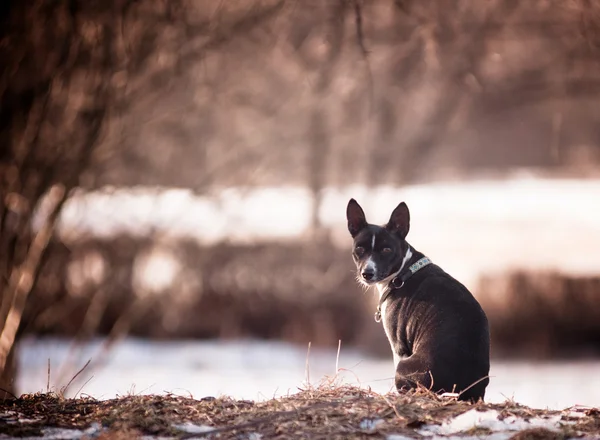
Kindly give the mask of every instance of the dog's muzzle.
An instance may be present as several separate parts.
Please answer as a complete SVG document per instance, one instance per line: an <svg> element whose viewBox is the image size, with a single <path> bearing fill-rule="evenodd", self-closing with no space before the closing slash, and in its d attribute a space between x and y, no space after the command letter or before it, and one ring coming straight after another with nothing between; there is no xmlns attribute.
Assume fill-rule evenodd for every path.
<svg viewBox="0 0 600 440"><path fill-rule="evenodd" d="M375 272L373 269L369 268L365 268L361 273L362 278L366 281L372 281L375 276Z"/></svg>

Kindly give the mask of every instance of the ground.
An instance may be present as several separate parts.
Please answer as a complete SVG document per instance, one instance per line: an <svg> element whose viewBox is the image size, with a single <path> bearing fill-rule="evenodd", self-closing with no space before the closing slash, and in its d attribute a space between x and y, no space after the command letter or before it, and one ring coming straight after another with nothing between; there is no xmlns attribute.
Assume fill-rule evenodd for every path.
<svg viewBox="0 0 600 440"><path fill-rule="evenodd" d="M0 402L0 439L20 437L121 439L138 438L165 438L188 439L192 438L239 439L300 439L304 438L343 439L385 438L391 440L414 438L454 438L535 439L600 438L600 411L595 408L571 408L560 412L529 408L510 401L500 404L470 404L436 396L423 389L401 395L394 393L383 395L364 389L327 383L315 388L309 387L287 397L260 402L237 400L225 397L206 397L198 400L174 395L139 395L101 401L90 398L67 399L54 394L34 394Z"/></svg>

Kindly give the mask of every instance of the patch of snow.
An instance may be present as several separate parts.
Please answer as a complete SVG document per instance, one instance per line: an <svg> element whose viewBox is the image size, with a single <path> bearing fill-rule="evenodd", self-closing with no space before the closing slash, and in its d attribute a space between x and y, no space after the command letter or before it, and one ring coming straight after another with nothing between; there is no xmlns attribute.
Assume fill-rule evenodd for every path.
<svg viewBox="0 0 600 440"><path fill-rule="evenodd" d="M472 436L453 435L447 436L443 435L432 435L426 438L429 440L483 440L481 439L490 440L509 440L514 434L514 432L501 432L497 433L486 434L485 436L478 435Z"/></svg>
<svg viewBox="0 0 600 440"><path fill-rule="evenodd" d="M397 434L390 434L385 437L386 439L387 440L413 440L413 437L408 437L403 435Z"/></svg>
<svg viewBox="0 0 600 440"><path fill-rule="evenodd" d="M368 431L371 432L376 430L384 421L383 419L379 419L365 418L359 423L359 428L364 431Z"/></svg>
<svg viewBox="0 0 600 440"><path fill-rule="evenodd" d="M514 431L513 433L498 432L500 433L491 433L484 436L473 436L451 435L448 436L444 435L440 435L430 434L423 437L429 440L483 440L481 439L490 440L508 440L514 435Z"/></svg>
<svg viewBox="0 0 600 440"><path fill-rule="evenodd" d="M468 430L475 427L483 427L491 429L495 426L498 421L498 411L492 410L482 412L472 409L443 423L442 425L432 425L424 427L421 431L426 431L433 432L437 434L452 434Z"/></svg>
<svg viewBox="0 0 600 440"><path fill-rule="evenodd" d="M148 435L143 435L138 438L138 440L175 440L175 438L173 437L160 436ZM203 437L208 439L211 437Z"/></svg>
<svg viewBox="0 0 600 440"><path fill-rule="evenodd" d="M509 416L503 419L499 419L499 413L495 410L479 411L472 409L439 425L429 425L422 428L418 431L421 435L440 435L447 436L464 432L474 428L484 428L488 429L493 433L502 433L518 431L535 428L543 428L551 430L557 430L560 423L566 423L561 420L561 415L555 415L543 418L541 417L531 417L526 420L522 418L514 416Z"/></svg>
<svg viewBox="0 0 600 440"><path fill-rule="evenodd" d="M215 430L215 428L210 426L204 425L199 425L189 422L184 422L186 423L172 425L177 429L185 432L191 434L196 434L210 432Z"/></svg>
<svg viewBox="0 0 600 440"><path fill-rule="evenodd" d="M129 394L160 394L169 392L179 395L196 397L228 395L238 399L263 400L295 393L306 380L306 348L280 342L243 340L237 341L156 341L128 338L116 344L105 357L100 357L101 339L83 344L70 353L72 341L55 338L38 339L26 337L18 344L19 374L16 387L19 393L33 393L46 390L48 375L48 358L51 362L51 390L57 390L66 384L88 359L92 359L91 365L79 375L80 380L70 387L70 397L89 379L80 393L99 399L107 399ZM509 398L527 406L560 410L575 405L600 406L600 386L600 361L556 362L508 361L492 360L491 381L486 393L486 402L500 403ZM393 375L390 359L373 359L355 350L342 348L339 359L340 372L337 377L341 383L371 388L374 392L385 393L394 390ZM326 376L330 377L335 373L337 353L336 349L323 349L311 348L309 361L311 382L315 386Z"/></svg>
<svg viewBox="0 0 600 440"><path fill-rule="evenodd" d="M4 412L0 413L0 418L8 418L12 417L17 414L16 413L16 412L11 410Z"/></svg>
<svg viewBox="0 0 600 440"><path fill-rule="evenodd" d="M96 422L94 422L85 430L50 427L42 429L42 436L18 437L19 440L78 440L84 438L92 439L98 436L103 430L100 424ZM5 440L16 438L14 437L0 435L0 439Z"/></svg>
<svg viewBox="0 0 600 440"><path fill-rule="evenodd" d="M586 415L584 411L579 411L572 409L569 410L564 413L564 417L571 418L582 418L586 417Z"/></svg>
<svg viewBox="0 0 600 440"><path fill-rule="evenodd" d="M18 423L23 424L30 424L40 422L38 421L42 420L42 417L38 417L40 418L27 419L29 418L20 418L18 419Z"/></svg>

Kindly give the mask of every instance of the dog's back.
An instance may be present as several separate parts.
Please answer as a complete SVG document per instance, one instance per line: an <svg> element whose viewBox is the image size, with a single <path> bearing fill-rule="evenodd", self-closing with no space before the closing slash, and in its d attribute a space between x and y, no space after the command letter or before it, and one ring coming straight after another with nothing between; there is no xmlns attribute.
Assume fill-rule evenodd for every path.
<svg viewBox="0 0 600 440"><path fill-rule="evenodd" d="M482 308L470 292L460 283L435 265L429 265L416 273L406 281L403 287L392 292L388 301L384 325L391 341L395 341L394 351L406 358L398 363L396 373L396 385L398 389L415 387L416 382L436 392L459 392L461 400L476 400L484 397L486 388L489 382L488 376L490 367L489 356L490 339L488 321Z"/></svg>

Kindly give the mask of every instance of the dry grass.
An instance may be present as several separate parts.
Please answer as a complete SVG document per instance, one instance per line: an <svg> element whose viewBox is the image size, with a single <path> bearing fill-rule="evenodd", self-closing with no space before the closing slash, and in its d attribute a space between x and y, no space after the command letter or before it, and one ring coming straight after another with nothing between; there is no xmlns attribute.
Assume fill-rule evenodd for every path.
<svg viewBox="0 0 600 440"><path fill-rule="evenodd" d="M166 436L180 439L191 438L246 438L253 433L260 433L262 439L273 438L283 439L314 438L340 439L381 438L388 434L403 434L410 437L419 437L416 430L426 424L437 424L474 408L478 410L496 409L502 418L516 416L525 419L561 415L566 424L563 433L555 433L555 438L563 438L581 433L600 436L600 412L596 409L589 409L580 417L571 417L568 412L531 409L509 401L503 404L467 403L439 397L425 390L418 390L403 394L380 395L369 390L348 386L340 386L332 380L315 388L309 387L287 397L260 402L237 400L226 397L206 397L198 400L174 395L160 396L154 395L128 396L106 401L98 401L92 398L64 399L52 394L39 394L25 395L18 399L0 403L0 433L15 436L33 436L42 434L42 429L50 426L83 430L96 422L105 428L100 438L134 438L141 435ZM213 432L202 434L190 434L177 429L175 425L186 422L213 427ZM541 438L541 430L521 431L519 438ZM475 428L463 434L484 435L480 428Z"/></svg>

